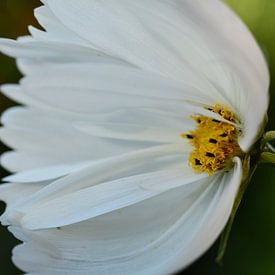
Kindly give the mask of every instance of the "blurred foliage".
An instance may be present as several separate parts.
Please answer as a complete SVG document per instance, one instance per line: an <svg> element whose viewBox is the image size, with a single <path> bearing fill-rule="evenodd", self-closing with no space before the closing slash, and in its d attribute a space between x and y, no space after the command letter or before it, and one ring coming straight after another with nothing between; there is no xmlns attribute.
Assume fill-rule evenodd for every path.
<svg viewBox="0 0 275 275"><path fill-rule="evenodd" d="M190 275L264 275L275 275L275 186L274 182L275 178L274 168L270 166L262 166L258 170L243 201L237 216L230 239L226 255L222 266L218 266L215 262L215 258L217 251L217 243L200 259L185 271L181 274ZM270 67L271 79L275 80L275 28L273 27L275 23L275 0L225 0L242 18L254 34L265 54ZM28 25L32 24L37 25L32 15L32 10L40 4L38 0L0 0L0 36L12 38L26 34ZM21 274L12 264L10 260L12 247L18 242L2 227L0 227L0 241L1 245L0 256L0 274L8 275ZM18 82L20 75L15 66L15 62L11 59L0 55L0 84L5 83ZM275 105L275 86L273 82L271 84L271 100L269 114L269 129L275 128L275 110L271 107ZM7 99L1 96L0 101L0 112L14 104ZM4 176L7 172L2 170L0 176ZM1 151L7 150L2 144ZM0 211L4 210L4 206L2 203Z"/></svg>

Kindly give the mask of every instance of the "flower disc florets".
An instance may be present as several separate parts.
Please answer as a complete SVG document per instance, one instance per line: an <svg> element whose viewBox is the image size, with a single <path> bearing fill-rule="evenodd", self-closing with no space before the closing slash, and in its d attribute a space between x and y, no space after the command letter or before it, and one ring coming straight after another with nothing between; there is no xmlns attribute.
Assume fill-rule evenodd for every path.
<svg viewBox="0 0 275 275"><path fill-rule="evenodd" d="M192 117L198 124L195 130L181 136L188 139L194 148L189 157L189 161L195 172L204 172L211 174L218 170L224 169L229 166L233 157L241 154L241 150L238 144L238 137L240 132L234 124L238 121L237 117L225 107L216 104L214 107L207 107L207 109L219 115L226 120L232 122L232 124L205 116L194 116Z"/></svg>

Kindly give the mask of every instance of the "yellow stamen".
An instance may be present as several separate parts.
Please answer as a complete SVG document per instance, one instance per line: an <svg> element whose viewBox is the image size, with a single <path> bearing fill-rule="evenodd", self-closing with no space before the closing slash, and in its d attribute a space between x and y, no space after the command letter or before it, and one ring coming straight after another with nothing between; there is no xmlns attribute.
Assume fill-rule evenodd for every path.
<svg viewBox="0 0 275 275"><path fill-rule="evenodd" d="M225 169L230 164L233 157L242 153L237 140L240 133L235 126L226 122L222 122L205 116L193 116L193 118L198 124L196 129L186 134L182 134L182 137L188 139L194 148L189 157L190 164L195 172L204 172L211 174L218 170ZM226 108L217 104L213 107L207 107L205 108L219 115L223 118L231 122L237 122L238 120L234 114Z"/></svg>

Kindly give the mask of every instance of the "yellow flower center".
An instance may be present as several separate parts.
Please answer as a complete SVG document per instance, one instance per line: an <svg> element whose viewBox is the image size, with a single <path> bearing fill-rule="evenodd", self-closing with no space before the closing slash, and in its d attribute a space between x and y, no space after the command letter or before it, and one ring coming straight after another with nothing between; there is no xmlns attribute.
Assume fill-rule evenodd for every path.
<svg viewBox="0 0 275 275"><path fill-rule="evenodd" d="M238 144L238 136L241 132L232 124L216 120L205 116L193 116L193 118L198 124L195 130L191 131L187 134L182 134L182 137L189 139L194 148L189 157L190 164L195 172L205 172L212 175L215 171L227 168L231 163L233 157L241 154L241 150ZM238 121L237 117L225 107L218 105L207 109L219 115L223 118L234 123Z"/></svg>

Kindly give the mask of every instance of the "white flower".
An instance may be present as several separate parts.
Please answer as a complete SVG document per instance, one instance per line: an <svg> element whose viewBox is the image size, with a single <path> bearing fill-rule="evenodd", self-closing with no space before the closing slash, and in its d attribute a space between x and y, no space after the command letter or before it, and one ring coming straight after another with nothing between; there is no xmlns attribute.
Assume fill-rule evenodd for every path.
<svg viewBox="0 0 275 275"><path fill-rule="evenodd" d="M242 178L242 154L248 152L256 140L267 109L269 78L264 58L250 33L240 20L220 1L178 0L107 0L43 0L44 5L34 12L44 31L30 27L31 36L22 37L15 41L4 39L0 40L0 47L3 52L16 58L18 66L24 76L19 85L1 86L5 95L24 105L9 109L3 116L2 140L15 150L2 155L2 165L15 173L4 180L11 182L1 186L0 197L7 202L7 209L0 220L24 243L14 248L13 261L24 271L33 274L167 274L185 267L199 257L215 241L227 222ZM219 134L220 128L230 126L234 129L231 142L219 138L210 146L223 155L225 150L218 145L233 143L235 149L221 160L214 153L212 164L198 173L193 172L196 164L189 165L195 151L204 152L209 144L201 144L203 139ZM206 120L210 118L221 121L216 128L210 123L201 128L190 116ZM199 136L199 145L194 142L191 146L184 134ZM222 113L227 109L234 118L230 118ZM202 156L199 166L208 165Z"/></svg>

